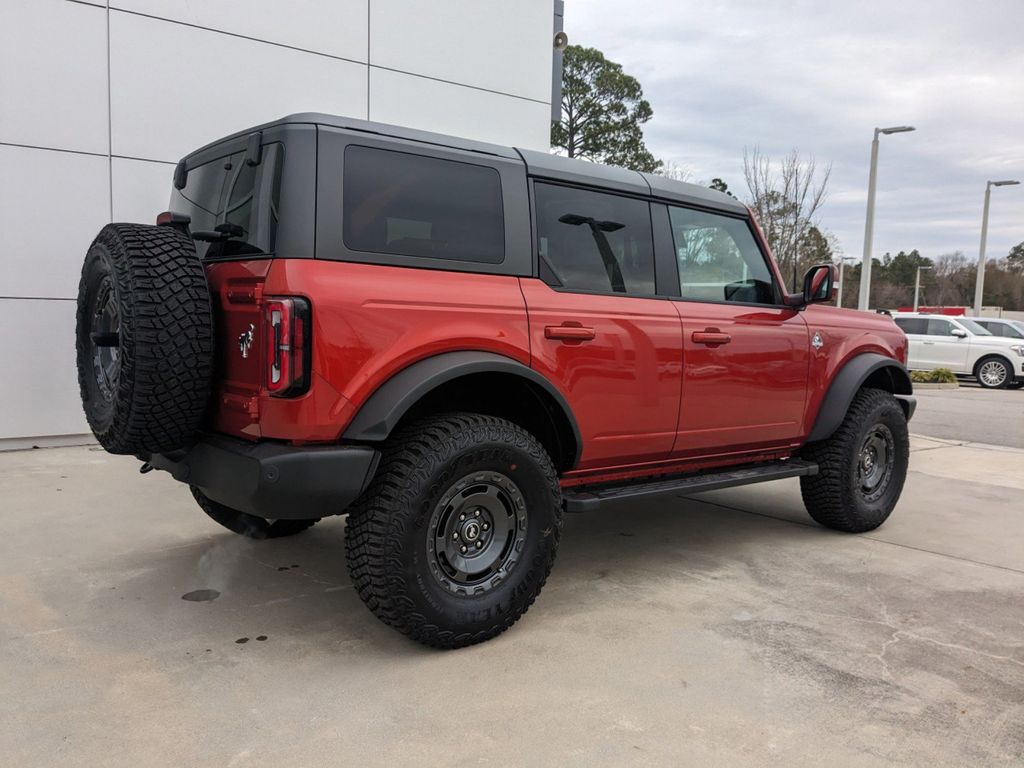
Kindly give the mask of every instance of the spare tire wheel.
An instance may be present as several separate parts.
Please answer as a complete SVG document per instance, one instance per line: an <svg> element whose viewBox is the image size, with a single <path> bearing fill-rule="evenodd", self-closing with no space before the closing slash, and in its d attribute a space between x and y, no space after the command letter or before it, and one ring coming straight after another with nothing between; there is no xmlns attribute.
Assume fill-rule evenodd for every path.
<svg viewBox="0 0 1024 768"><path fill-rule="evenodd" d="M209 398L213 353L213 322L211 304L204 268L188 235L171 227L116 223L105 226L91 245L85 259L78 293L76 343L79 385L87 422L100 444L110 453L141 455L171 451L189 445L199 427Z"/></svg>

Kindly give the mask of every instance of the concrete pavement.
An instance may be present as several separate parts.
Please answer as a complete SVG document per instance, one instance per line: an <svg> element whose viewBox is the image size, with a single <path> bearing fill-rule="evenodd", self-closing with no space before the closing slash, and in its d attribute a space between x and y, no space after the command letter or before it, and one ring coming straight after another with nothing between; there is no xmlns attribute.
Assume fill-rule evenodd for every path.
<svg viewBox="0 0 1024 768"><path fill-rule="evenodd" d="M915 389L918 405L911 428L919 433L947 439L988 443L1024 449L1024 390L987 390L972 382L964 382L959 388L950 390L933 390Z"/></svg>
<svg viewBox="0 0 1024 768"><path fill-rule="evenodd" d="M556 766L695 765L762 766L1021 765L1024 746L1024 452L915 439L910 478L901 504L884 528L861 537L833 533L813 525L802 511L795 480L616 508L568 519L554 572L538 602L512 630L487 644L446 654L418 647L375 620L355 596L345 570L341 519L330 520L294 539L254 543L225 532L204 517L184 488L158 472L139 477L136 462L84 447L0 454L0 500L4 527L0 587L0 753L9 766L504 765ZM187 602L181 595L201 589L220 593L213 601Z"/></svg>

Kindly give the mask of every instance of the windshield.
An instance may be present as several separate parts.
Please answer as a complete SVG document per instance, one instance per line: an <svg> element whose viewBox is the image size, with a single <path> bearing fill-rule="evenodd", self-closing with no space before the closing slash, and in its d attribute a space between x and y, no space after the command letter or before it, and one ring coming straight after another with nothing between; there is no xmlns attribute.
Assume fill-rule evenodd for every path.
<svg viewBox="0 0 1024 768"><path fill-rule="evenodd" d="M970 319L959 317L956 321L972 333L979 336L992 336L993 334L988 330L976 322Z"/></svg>

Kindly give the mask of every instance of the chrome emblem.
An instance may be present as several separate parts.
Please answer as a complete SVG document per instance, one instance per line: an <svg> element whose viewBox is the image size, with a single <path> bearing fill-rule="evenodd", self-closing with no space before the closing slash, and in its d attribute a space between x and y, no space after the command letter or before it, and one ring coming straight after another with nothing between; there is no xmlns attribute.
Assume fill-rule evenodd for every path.
<svg viewBox="0 0 1024 768"><path fill-rule="evenodd" d="M249 352L254 340L254 333L255 329L254 324L250 324L248 330L240 334L238 340L238 345L243 359L247 359Z"/></svg>
<svg viewBox="0 0 1024 768"><path fill-rule="evenodd" d="M821 332L815 332L811 340L811 345L817 350L823 346L824 342L820 333Z"/></svg>

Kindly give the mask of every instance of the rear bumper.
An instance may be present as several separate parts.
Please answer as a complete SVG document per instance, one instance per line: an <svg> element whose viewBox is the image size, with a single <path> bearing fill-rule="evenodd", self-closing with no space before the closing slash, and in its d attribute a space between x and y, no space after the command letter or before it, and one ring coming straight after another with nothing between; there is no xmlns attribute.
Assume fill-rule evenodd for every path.
<svg viewBox="0 0 1024 768"><path fill-rule="evenodd" d="M208 498L234 509L269 519L302 519L323 517L343 513L368 485L374 474L380 455L378 451L365 446L320 446L296 447L273 443L252 443L219 436L204 439L186 451L169 454L154 454L148 462L155 468L169 472L176 480L198 487Z"/></svg>

